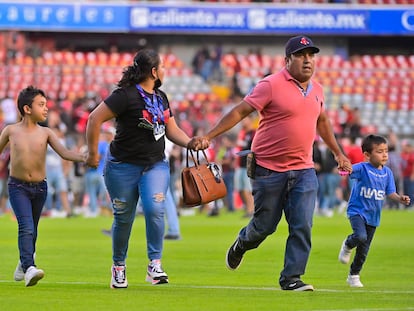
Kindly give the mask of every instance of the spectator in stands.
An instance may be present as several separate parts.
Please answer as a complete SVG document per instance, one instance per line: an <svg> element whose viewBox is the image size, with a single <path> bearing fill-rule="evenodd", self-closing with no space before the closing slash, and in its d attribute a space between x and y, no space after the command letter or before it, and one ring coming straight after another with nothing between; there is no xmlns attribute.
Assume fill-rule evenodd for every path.
<svg viewBox="0 0 414 311"><path fill-rule="evenodd" d="M352 117L352 111L348 104L344 103L340 105L340 109L338 111L338 121L340 125L341 129L341 132L342 136L346 136L347 135L347 131L348 123Z"/></svg>
<svg viewBox="0 0 414 311"><path fill-rule="evenodd" d="M360 137L350 136L352 137L342 137L342 145L344 148L345 153L353 165L354 164L366 161L365 160L365 157L362 151L361 146L362 138ZM349 194L352 188L352 183L355 181L346 175L342 176L342 192L344 197L349 197ZM344 211L341 205L341 213Z"/></svg>
<svg viewBox="0 0 414 311"><path fill-rule="evenodd" d="M71 162L63 160L55 150L50 146L48 146L46 156L46 179L49 191L48 192L45 204L45 208L50 216L59 218L72 216L72 210L69 202L68 193L68 178L69 166ZM61 144L66 147L66 142L64 132L58 126L52 126L51 129L59 139Z"/></svg>
<svg viewBox="0 0 414 311"><path fill-rule="evenodd" d="M0 153L0 215L5 213L7 212L8 192L7 187L7 183L9 176L10 153L10 148L6 147L2 153ZM5 125L3 117L3 113L1 109L0 110L0 131L3 130L3 129Z"/></svg>
<svg viewBox="0 0 414 311"><path fill-rule="evenodd" d="M349 139L349 143L350 144L345 147L344 145L345 152L352 164L354 164L362 162L365 160L364 154L362 153L361 146L362 139L359 137L351 136Z"/></svg>
<svg viewBox="0 0 414 311"><path fill-rule="evenodd" d="M10 154L10 150L7 146L2 153L0 155L0 215L7 213L8 208L7 204L8 200L8 196L7 181L9 177L9 172Z"/></svg>
<svg viewBox="0 0 414 311"><path fill-rule="evenodd" d="M12 62L16 58L19 53L23 54L25 53L26 45L26 39L24 34L18 31L13 30L6 32L6 36L7 58L7 62Z"/></svg>
<svg viewBox="0 0 414 311"><path fill-rule="evenodd" d="M239 79L240 74L241 70L241 65L238 59L236 51L233 50L229 52L232 57L233 61L233 71L231 76L229 80L229 84L230 94L231 98L243 97L243 93L240 86Z"/></svg>
<svg viewBox="0 0 414 311"><path fill-rule="evenodd" d="M224 199L224 203L230 213L235 211L234 196L234 179L236 162L235 145L235 138L230 135L223 135L223 137L216 157L218 164L221 164L223 180L226 185L227 191L226 197Z"/></svg>
<svg viewBox="0 0 414 311"><path fill-rule="evenodd" d="M331 151L327 147L325 143L322 140L319 145L321 153L321 165L320 169L318 173L319 187L319 205L318 213L323 216L330 217L334 216L334 211L335 207L338 207L338 210L344 210L346 203L343 199L343 195L338 195L338 192L342 191L340 185L341 181L341 177L338 173L337 164L333 155Z"/></svg>
<svg viewBox="0 0 414 311"><path fill-rule="evenodd" d="M348 132L346 133L351 139L356 140L357 138L362 136L361 134L362 124L361 126L360 112L358 107L356 107L352 109L352 118L348 121L347 130Z"/></svg>
<svg viewBox="0 0 414 311"><path fill-rule="evenodd" d="M75 162L71 171L69 175L69 184L71 192L73 196L72 200L74 207L74 214L86 213L86 207L84 207L85 191L85 180L84 176L86 168L85 163ZM75 149L84 154L87 150L87 148L84 135L77 134L79 135L75 135Z"/></svg>
<svg viewBox="0 0 414 311"><path fill-rule="evenodd" d="M252 193L252 186L250 182L249 178L247 174L247 158L246 154L245 154L238 157L234 177L234 188L236 192L238 192L243 203L243 207L245 212L244 217L249 218L253 216L254 208L254 203ZM242 152L250 150L252 145L253 140L256 130L254 124L254 119L256 114L250 114L241 121L242 127L237 138L237 143L236 143L238 151Z"/></svg>
<svg viewBox="0 0 414 311"><path fill-rule="evenodd" d="M5 98L1 100L0 105L0 109L2 110L3 116L3 121L5 125L10 124L12 124L16 123L19 119L19 114L17 109L16 108L15 102L13 99L14 96L12 94L8 94Z"/></svg>
<svg viewBox="0 0 414 311"><path fill-rule="evenodd" d="M18 96L17 104L22 120L18 123L6 126L0 134L0 154L9 143L10 148L10 175L8 183L9 199L18 223L18 243L20 258L13 277L17 281L25 280L25 286L31 286L36 285L38 281L44 277L44 271L36 267L34 258L38 229L38 225L47 194L46 169L45 161L48 144L64 159L72 161L84 161L84 155L69 150L64 147L57 136L50 128L41 126L37 123L46 121L48 110L46 96L42 90L29 86L21 91Z"/></svg>
<svg viewBox="0 0 414 311"><path fill-rule="evenodd" d="M272 74L261 80L242 101L219 121L217 125L203 137L194 137L188 146L194 148L207 148L210 140L232 128L239 122L256 110L260 113L259 125L253 140L252 149L256 157L256 167L251 179L254 197L255 211L247 226L241 229L236 240L228 250L226 257L227 268L234 270L238 268L246 251L256 248L275 230L284 212L289 228L289 236L286 242L284 268L280 274L279 283L283 290L308 291L313 289L312 285L304 283L301 278L305 271L311 247L311 231L318 184L312 159L312 146L317 132L335 155L339 169L352 172L351 163L342 152L335 138L330 121L324 109L324 96L322 86L312 79L315 68L315 54L320 51L307 36L297 36L289 39L285 47L285 68L278 73Z"/></svg>
<svg viewBox="0 0 414 311"><path fill-rule="evenodd" d="M211 53L211 59L212 63L211 68L211 78L213 81L222 82L223 80L223 74L221 66L221 62L223 55L223 49L222 45L218 44L213 48L213 49Z"/></svg>
<svg viewBox="0 0 414 311"><path fill-rule="evenodd" d="M322 167L322 152L320 146L321 141L320 141L319 137L316 137L313 144L312 153L312 159L314 164L315 172L317 176L319 184L320 184L320 182L319 177L320 179L319 172L321 171ZM319 209L319 202L322 194L321 193L321 189L322 188L318 187L317 198L315 204L315 208L317 212Z"/></svg>
<svg viewBox="0 0 414 311"><path fill-rule="evenodd" d="M168 139L165 139L165 149L166 159L168 159L170 170L170 181L169 186L167 192L165 208L165 213L167 224L167 232L163 239L172 240L177 240L181 239L179 220L178 216L177 203L174 195L175 187L176 173L174 159L173 150L175 145Z"/></svg>
<svg viewBox="0 0 414 311"><path fill-rule="evenodd" d="M133 63L125 68L115 90L92 111L88 119L86 132L88 151L87 164L92 167L97 167L99 163L98 147L100 127L106 121L116 118L116 134L110 145L105 166L105 183L111 199L114 217L114 221L112 226L113 262L110 286L114 288L126 288L128 284L126 273L126 260L129 240L139 197L141 198L146 225L147 251L149 262L146 274L146 280L154 284L168 283L168 277L161 264L165 223L164 217L166 194L169 187L170 171L168 161L165 157L165 137L185 148L191 139L177 125L168 101L166 94L159 89L164 78L164 68L163 61L157 52L149 49L142 49L133 57Z"/></svg>
<svg viewBox="0 0 414 311"><path fill-rule="evenodd" d="M397 194L398 193L400 193L402 181L403 179L403 170L405 163L399 151L397 150L396 145L389 143L388 156L388 160L386 165L390 168L393 173L394 180ZM388 208L393 209L399 209L399 203L387 197L387 204Z"/></svg>
<svg viewBox="0 0 414 311"><path fill-rule="evenodd" d="M113 131L111 128L107 128L103 127L101 131L98 146L99 160L99 164L97 168L90 167L86 168L84 176L85 180L85 190L89 200L89 208L85 214L85 216L89 218L93 218L98 216L100 212L100 206L108 208L110 205L109 200L106 189L103 176L104 172L104 168L106 156L109 144L113 137Z"/></svg>
<svg viewBox="0 0 414 311"><path fill-rule="evenodd" d="M202 46L198 51L197 49L196 53L193 58L192 63L193 71L204 79L204 81L208 81L212 72L213 64L208 46Z"/></svg>
<svg viewBox="0 0 414 311"><path fill-rule="evenodd" d="M404 161L403 174L403 193L409 196L412 202L414 202L414 149L412 144L409 140L405 142L403 142L402 147L401 157Z"/></svg>

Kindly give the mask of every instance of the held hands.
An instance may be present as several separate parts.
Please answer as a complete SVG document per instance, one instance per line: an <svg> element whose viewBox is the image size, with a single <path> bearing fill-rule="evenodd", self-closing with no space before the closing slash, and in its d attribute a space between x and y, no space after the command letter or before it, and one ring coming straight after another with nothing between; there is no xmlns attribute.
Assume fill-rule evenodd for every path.
<svg viewBox="0 0 414 311"><path fill-rule="evenodd" d="M352 172L352 165L349 159L343 154L338 154L340 155L335 156L335 158L338 164L338 170L340 175L344 175L351 174Z"/></svg>
<svg viewBox="0 0 414 311"><path fill-rule="evenodd" d="M205 137L196 136L192 138L187 145L188 150L189 149L196 150L203 150L208 148L210 144L209 140Z"/></svg>

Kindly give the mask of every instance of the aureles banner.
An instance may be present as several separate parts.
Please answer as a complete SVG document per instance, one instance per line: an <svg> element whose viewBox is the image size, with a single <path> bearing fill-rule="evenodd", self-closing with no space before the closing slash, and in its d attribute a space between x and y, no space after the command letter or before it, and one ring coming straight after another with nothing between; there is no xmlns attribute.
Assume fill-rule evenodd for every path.
<svg viewBox="0 0 414 311"><path fill-rule="evenodd" d="M53 2L48 3L42 1L41 3L33 2L0 2L0 28L5 30L10 29L17 30L40 31L73 31L106 32L124 32L129 30L129 6L123 5L114 5L90 3L70 2Z"/></svg>

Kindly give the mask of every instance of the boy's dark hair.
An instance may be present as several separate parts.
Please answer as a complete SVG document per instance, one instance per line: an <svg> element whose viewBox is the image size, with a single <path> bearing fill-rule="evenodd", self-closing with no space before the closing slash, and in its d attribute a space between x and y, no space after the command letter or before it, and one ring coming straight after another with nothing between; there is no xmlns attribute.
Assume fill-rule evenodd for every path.
<svg viewBox="0 0 414 311"><path fill-rule="evenodd" d="M361 146L362 148L362 152L366 152L371 153L374 147L374 145L385 144L387 144L387 142L386 138L382 136L372 134L367 136L363 139Z"/></svg>
<svg viewBox="0 0 414 311"><path fill-rule="evenodd" d="M43 90L36 88L33 86L29 86L22 90L21 90L18 96L17 103L18 109L22 117L23 116L25 115L23 107L26 105L30 107L31 107L34 99L37 95L40 95L46 98L46 96Z"/></svg>

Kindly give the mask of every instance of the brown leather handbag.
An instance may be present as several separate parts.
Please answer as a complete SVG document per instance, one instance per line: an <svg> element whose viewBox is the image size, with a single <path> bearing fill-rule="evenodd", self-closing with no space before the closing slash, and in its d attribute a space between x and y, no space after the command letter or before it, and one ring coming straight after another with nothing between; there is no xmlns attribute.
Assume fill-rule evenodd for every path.
<svg viewBox="0 0 414 311"><path fill-rule="evenodd" d="M226 186L223 180L220 167L215 163L208 161L206 154L204 150L201 151L204 157L203 163L200 163L199 156L200 151L196 151L196 157L191 149L187 149L186 166L182 171L181 175L183 195L183 202L185 207L191 207L208 203L224 197L226 196L227 192ZM190 157L195 166L189 166Z"/></svg>

